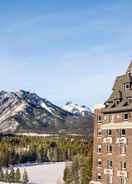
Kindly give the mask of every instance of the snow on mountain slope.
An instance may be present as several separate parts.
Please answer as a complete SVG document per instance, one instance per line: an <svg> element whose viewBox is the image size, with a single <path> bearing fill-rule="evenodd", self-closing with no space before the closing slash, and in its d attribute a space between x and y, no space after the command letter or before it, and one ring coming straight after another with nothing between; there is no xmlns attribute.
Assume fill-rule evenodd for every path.
<svg viewBox="0 0 132 184"><path fill-rule="evenodd" d="M38 132L47 133L68 132L76 133L77 130L79 133L81 129L86 131L86 126L88 131L90 126L91 129L92 123L92 118L90 109L84 106L69 104L66 105L65 109L60 108L44 98L39 97L37 94L22 90L20 90L16 92L11 92L1 91L0 94L0 132ZM83 116L87 114L89 116L84 120L83 121L80 117L81 114ZM75 116L75 115L79 115L80 116Z"/></svg>
<svg viewBox="0 0 132 184"><path fill-rule="evenodd" d="M82 106L78 104L74 104L71 102L67 102L65 106L64 105L63 109L76 115L80 115L85 116L87 114L91 114L91 112L90 108L86 107L87 106Z"/></svg>

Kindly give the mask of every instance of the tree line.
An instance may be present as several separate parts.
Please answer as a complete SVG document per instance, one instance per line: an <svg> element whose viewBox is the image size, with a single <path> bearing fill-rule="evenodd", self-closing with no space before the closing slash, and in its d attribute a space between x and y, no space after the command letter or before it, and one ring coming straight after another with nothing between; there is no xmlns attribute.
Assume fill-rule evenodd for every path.
<svg viewBox="0 0 132 184"><path fill-rule="evenodd" d="M36 163L49 162L53 162L72 161L74 157L75 156L79 154L80 155L87 156L89 152L90 149L91 151L92 139L90 138L86 138L83 136L65 136L45 137L40 137L20 136L7 135L5 136L0 136L0 167L8 167L12 165L19 164L27 163L28 162L33 163L38 162Z"/></svg>

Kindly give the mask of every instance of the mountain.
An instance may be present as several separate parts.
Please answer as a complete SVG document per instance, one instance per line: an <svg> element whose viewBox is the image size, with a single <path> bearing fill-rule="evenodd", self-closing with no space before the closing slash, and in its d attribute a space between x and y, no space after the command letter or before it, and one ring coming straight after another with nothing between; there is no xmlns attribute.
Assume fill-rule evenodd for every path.
<svg viewBox="0 0 132 184"><path fill-rule="evenodd" d="M33 132L38 133L36 132L47 133L56 133L60 132L75 133L87 132L91 131L92 124L92 120L90 116L90 119L84 120L80 117L76 116L73 112L69 112L55 105L49 101L45 99L38 96L37 94L22 90L20 90L16 92L11 92L1 91L0 94L0 132Z"/></svg>
<svg viewBox="0 0 132 184"><path fill-rule="evenodd" d="M87 107L83 105L84 106L82 106L78 104L74 104L71 102L67 102L65 106L64 105L63 109L69 112L75 114L73 115L82 116L91 116L92 114L91 110L89 110L91 109Z"/></svg>

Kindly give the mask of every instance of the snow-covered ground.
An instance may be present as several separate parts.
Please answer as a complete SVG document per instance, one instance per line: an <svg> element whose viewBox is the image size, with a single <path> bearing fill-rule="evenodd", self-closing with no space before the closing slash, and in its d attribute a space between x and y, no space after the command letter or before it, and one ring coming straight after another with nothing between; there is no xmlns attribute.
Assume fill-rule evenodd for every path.
<svg viewBox="0 0 132 184"><path fill-rule="evenodd" d="M23 166L19 167L22 173L23 172L25 168L28 173L29 179L31 184L63 184L63 172L65 168L65 163L63 162L59 163L47 163L39 165Z"/></svg>

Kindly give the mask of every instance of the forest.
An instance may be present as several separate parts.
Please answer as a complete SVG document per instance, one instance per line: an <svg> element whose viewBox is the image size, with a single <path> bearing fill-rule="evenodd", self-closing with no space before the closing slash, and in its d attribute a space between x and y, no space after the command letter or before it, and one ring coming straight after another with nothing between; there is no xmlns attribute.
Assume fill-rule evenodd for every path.
<svg viewBox="0 0 132 184"><path fill-rule="evenodd" d="M83 136L68 136L63 135L48 137L29 136L17 135L0 135L0 182L4 177L4 181L14 181L18 180L23 183L20 179L26 177L24 176L20 176L20 172L19 169L15 171L13 168L16 165L26 163L31 163L54 162L62 162L73 163L69 165L71 166L66 167L64 174L64 178L65 184L69 184L73 183L78 184L88 184L88 182L91 177L91 173L92 151L92 138ZM26 175L28 183L28 175L25 170L24 175ZM7 168L4 173L3 168ZM11 168L9 173L8 168Z"/></svg>
<svg viewBox="0 0 132 184"><path fill-rule="evenodd" d="M88 156L78 155L74 157L72 162L66 166L65 170L64 171L64 175L63 179L65 184L89 184L89 183L91 180L92 174L91 176L92 172L91 173L92 169L92 156L90 155L87 157Z"/></svg>

